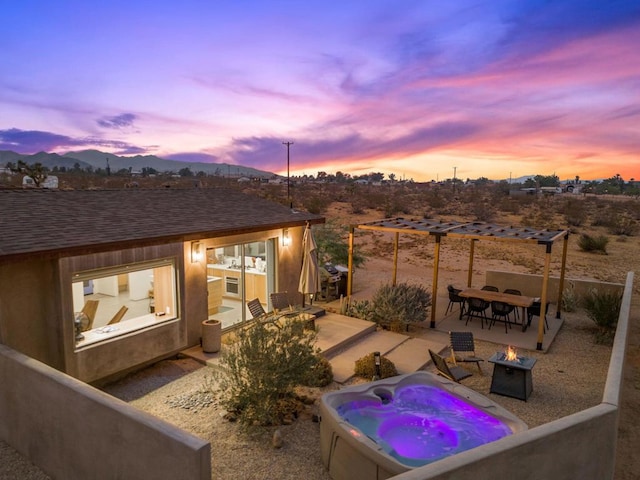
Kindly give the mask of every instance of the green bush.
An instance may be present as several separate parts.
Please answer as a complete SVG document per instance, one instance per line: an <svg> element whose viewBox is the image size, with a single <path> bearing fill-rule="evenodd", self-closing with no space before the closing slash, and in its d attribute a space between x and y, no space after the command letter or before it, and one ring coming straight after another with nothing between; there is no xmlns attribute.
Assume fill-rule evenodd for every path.
<svg viewBox="0 0 640 480"><path fill-rule="evenodd" d="M601 343L610 343L614 336L620 311L622 295L619 293L608 291L599 291L593 288L583 299L583 306L586 311L588 317L593 320L597 327L596 340Z"/></svg>
<svg viewBox="0 0 640 480"><path fill-rule="evenodd" d="M235 413L243 424L276 425L282 423L282 419L290 413L295 387L309 381L309 371L318 366L318 359L314 348L315 332L304 329L304 321L291 321L278 328L273 324L257 322L249 328L238 330L237 341L224 350L219 364L214 372L219 384L219 390L221 405L231 412Z"/></svg>
<svg viewBox="0 0 640 480"><path fill-rule="evenodd" d="M407 283L400 283L395 285L387 284L380 287L374 295L372 302L372 312L371 319L379 325L394 331L401 331L403 327L407 328L410 323L421 322L425 320L431 303L431 294L423 287L419 285L411 285Z"/></svg>
<svg viewBox="0 0 640 480"><path fill-rule="evenodd" d="M367 355L355 361L355 374L356 376L370 380L376 375L374 352ZM385 357L381 355L381 362L380 367L381 373L380 378L386 378L394 376L398 374L395 365Z"/></svg>
<svg viewBox="0 0 640 480"><path fill-rule="evenodd" d="M373 311L373 306L370 301L365 299L360 301L356 300L352 301L349 307L347 312L348 316L370 321L372 321Z"/></svg>
<svg viewBox="0 0 640 480"><path fill-rule="evenodd" d="M587 252L599 252L604 254L608 254L606 248L609 240L606 236L602 235L595 237L582 233L578 241L578 245L581 250Z"/></svg>

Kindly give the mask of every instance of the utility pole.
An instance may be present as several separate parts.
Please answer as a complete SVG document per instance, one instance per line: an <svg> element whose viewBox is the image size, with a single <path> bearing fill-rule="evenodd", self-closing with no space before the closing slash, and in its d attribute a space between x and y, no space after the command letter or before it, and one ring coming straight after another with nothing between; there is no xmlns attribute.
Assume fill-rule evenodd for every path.
<svg viewBox="0 0 640 480"><path fill-rule="evenodd" d="M456 181L456 173L457 167L455 166L452 168L454 169L453 182L453 190L455 193Z"/></svg>
<svg viewBox="0 0 640 480"><path fill-rule="evenodd" d="M290 194L290 146L294 144L294 142L282 142L287 148L287 198L290 204L290 208L293 208L292 201Z"/></svg>

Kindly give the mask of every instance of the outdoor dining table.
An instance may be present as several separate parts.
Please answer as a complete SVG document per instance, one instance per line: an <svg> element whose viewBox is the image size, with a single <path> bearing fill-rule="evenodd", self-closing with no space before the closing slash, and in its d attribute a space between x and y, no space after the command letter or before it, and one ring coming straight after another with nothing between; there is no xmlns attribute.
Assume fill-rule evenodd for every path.
<svg viewBox="0 0 640 480"><path fill-rule="evenodd" d="M513 306L522 308L522 332L526 331L528 325L527 318L527 313L526 309L531 307L536 298L521 295L517 295L493 291L474 288L467 288L458 293L459 297L468 298L479 298L487 302L496 301L502 302Z"/></svg>

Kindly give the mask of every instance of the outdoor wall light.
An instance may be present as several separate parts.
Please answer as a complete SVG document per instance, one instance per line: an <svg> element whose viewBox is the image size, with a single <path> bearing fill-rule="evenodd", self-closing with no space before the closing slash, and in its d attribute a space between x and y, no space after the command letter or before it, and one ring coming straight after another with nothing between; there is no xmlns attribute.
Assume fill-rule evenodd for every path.
<svg viewBox="0 0 640 480"><path fill-rule="evenodd" d="M289 232L288 229L283 229L282 238L282 245L286 247L290 246L291 240L289 236Z"/></svg>
<svg viewBox="0 0 640 480"><path fill-rule="evenodd" d="M202 259L202 255L201 246L200 242L195 241L191 243L191 262L194 263L200 262Z"/></svg>

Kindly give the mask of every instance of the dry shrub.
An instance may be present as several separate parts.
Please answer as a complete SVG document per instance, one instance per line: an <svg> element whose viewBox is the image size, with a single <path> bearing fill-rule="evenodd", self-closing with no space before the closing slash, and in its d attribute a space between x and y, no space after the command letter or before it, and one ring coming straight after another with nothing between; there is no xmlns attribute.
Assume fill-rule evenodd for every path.
<svg viewBox="0 0 640 480"><path fill-rule="evenodd" d="M373 352L355 361L355 375L369 380L374 378L376 375L375 358ZM381 356L380 373L380 378L386 378L394 376L398 374L394 363L383 356Z"/></svg>

